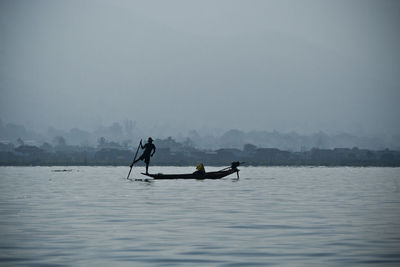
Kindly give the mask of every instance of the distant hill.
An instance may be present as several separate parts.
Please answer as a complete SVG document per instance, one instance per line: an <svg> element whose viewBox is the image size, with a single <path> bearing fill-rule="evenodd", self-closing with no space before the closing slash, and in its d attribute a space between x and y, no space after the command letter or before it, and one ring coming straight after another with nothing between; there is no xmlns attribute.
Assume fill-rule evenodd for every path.
<svg viewBox="0 0 400 267"><path fill-rule="evenodd" d="M344 148L350 148L357 147L361 149L378 150L388 149L395 150L400 150L400 135L388 136L384 135L374 136L358 136L346 133L330 134L321 131L319 132L307 135L294 132L285 133L276 131L244 131L233 129L218 134L204 133L200 134L195 130L191 130L184 134L179 134L169 137L181 145L191 147L201 150L215 150L223 148L231 148L242 149L246 144L250 144L260 147L267 147L296 152L311 150L313 148L325 149ZM144 131L138 127L135 122L130 121L126 121L122 123L115 122L108 126L102 126L92 131L75 128L68 130L62 130L51 127L41 133L37 133L24 127L24 126L11 123L3 123L0 119L0 142L7 144L21 145L21 141L28 145L33 145L40 146L45 142L52 145L57 146L60 140L64 140L65 144L75 146L86 146L94 147L107 145L114 147L123 147L127 149L134 149L140 139L147 139L148 136L169 142L167 137L160 129Z"/></svg>

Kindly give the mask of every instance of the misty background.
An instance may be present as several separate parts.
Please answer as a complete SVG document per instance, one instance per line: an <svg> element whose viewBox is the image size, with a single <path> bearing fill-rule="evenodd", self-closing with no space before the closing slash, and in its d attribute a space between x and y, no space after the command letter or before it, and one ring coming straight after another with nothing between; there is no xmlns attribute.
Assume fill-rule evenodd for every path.
<svg viewBox="0 0 400 267"><path fill-rule="evenodd" d="M0 3L0 138L4 141L15 142L17 138L41 141L53 140L55 136L64 136L69 144L94 144L102 137L120 142L131 140L136 144L138 139L146 137L163 138L171 136L182 142L191 141L198 148L239 147L246 143L262 146L296 150L313 147L349 147L356 146L373 149L391 148L400 149L399 103L400 95L400 1L310 1L57 1L1 1ZM243 140L233 144L228 140ZM309 144L307 138L315 140Z"/></svg>

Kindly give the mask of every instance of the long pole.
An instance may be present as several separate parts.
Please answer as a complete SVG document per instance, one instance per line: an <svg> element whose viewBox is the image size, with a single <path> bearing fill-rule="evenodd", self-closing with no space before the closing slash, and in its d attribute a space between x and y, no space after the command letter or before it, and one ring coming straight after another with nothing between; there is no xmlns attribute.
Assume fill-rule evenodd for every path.
<svg viewBox="0 0 400 267"><path fill-rule="evenodd" d="M137 148L132 164L131 163L130 168L127 178L128 180L134 163L136 159L138 152L142 142L142 139L141 139Z"/></svg>

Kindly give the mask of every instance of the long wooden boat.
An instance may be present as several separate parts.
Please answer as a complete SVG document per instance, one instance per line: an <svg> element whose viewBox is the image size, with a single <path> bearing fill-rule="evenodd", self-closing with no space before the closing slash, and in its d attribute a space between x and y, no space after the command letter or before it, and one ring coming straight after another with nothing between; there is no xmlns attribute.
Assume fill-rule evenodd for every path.
<svg viewBox="0 0 400 267"><path fill-rule="evenodd" d="M238 176L239 170L236 168L231 168L231 167L226 169L218 171L212 172L207 172L203 174L197 174L193 173L189 174L160 174L162 173L154 174L149 174L141 173L144 175L151 177L155 179L220 179L236 172Z"/></svg>

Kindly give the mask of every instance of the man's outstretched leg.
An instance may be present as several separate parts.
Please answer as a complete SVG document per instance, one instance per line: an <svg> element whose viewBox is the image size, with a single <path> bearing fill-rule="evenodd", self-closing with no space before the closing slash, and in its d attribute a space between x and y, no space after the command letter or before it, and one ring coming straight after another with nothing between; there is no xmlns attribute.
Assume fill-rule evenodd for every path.
<svg viewBox="0 0 400 267"><path fill-rule="evenodd" d="M140 160L141 159L137 159L133 162L132 163L130 166L132 168L134 164Z"/></svg>

